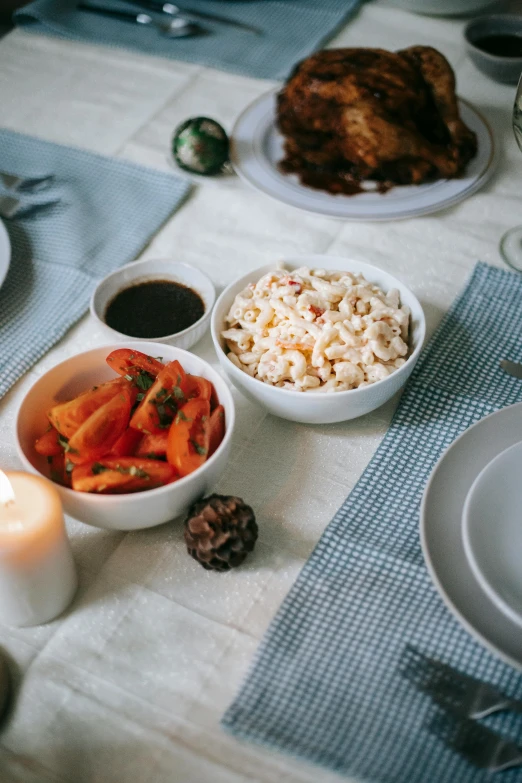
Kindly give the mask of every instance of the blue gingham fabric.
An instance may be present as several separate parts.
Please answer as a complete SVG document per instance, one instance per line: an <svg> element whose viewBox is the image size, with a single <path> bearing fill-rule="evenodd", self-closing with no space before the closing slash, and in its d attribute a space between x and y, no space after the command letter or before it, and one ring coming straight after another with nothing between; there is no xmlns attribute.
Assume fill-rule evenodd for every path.
<svg viewBox="0 0 522 783"><path fill-rule="evenodd" d="M217 2L213 0L183 0L182 8L217 14L254 26L262 31L260 35L220 23L201 20L201 24L207 31L206 35L181 39L170 39L154 28L80 11L75 0L36 0L14 14L14 23L31 31L76 40L132 49L144 53L198 64L257 78L276 79L285 78L295 63L322 46L356 10L364 0L236 0L232 2ZM115 0L89 0L93 4L107 8L132 10L138 12L143 9ZM158 13L155 18L164 20L170 18Z"/></svg>
<svg viewBox="0 0 522 783"><path fill-rule="evenodd" d="M424 486L440 454L463 430L487 414L522 399L522 383L499 370L501 357L522 361L522 276L480 263L423 354L407 386L389 430L362 477L332 520L271 624L239 694L223 719L224 726L236 735L292 753L362 781L378 783L478 783L491 780L491 774L475 769L425 728L434 708L427 696L419 693L401 673L407 643L474 676L493 682L515 698L522 698L522 676L473 640L448 611L432 585L423 561L418 534L419 508ZM522 716L506 713L487 721L522 745ZM502 773L503 782L522 781L522 769Z"/></svg>
<svg viewBox="0 0 522 783"><path fill-rule="evenodd" d="M53 174L55 179L49 189L21 197L23 204L59 198L60 202L13 220L5 221L12 247L12 258L7 276L0 290L0 398L40 358L46 353L87 310L90 297L97 281L118 267L135 259L151 237L182 202L190 187L184 180L120 160L62 146L0 129L0 171L31 177Z"/></svg>

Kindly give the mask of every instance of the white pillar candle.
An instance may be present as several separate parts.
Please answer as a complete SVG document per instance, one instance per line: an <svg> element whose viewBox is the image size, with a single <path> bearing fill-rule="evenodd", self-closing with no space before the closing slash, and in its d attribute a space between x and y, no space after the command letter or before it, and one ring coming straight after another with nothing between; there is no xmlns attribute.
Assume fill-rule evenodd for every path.
<svg viewBox="0 0 522 783"><path fill-rule="evenodd" d="M67 537L59 494L52 483L41 477L21 472L0 472L0 622L16 626L29 626L44 623L59 615L68 605L74 596L77 586L77 576L69 542Z"/></svg>

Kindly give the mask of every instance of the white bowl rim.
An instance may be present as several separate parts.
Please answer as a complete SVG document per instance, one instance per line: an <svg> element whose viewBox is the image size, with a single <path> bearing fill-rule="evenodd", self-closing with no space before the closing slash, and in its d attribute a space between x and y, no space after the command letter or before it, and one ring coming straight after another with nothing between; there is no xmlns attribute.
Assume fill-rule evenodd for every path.
<svg viewBox="0 0 522 783"><path fill-rule="evenodd" d="M522 17L515 14L509 14L491 13L489 14L483 14L469 21L464 29L464 38L467 44L486 59L498 64L503 63L515 64L517 62L522 61L522 55L513 55L509 56L495 55L480 48L470 36L474 27L483 24L491 23L493 25L497 21L506 23L506 31L508 25L513 24L512 36L521 37L522 33ZM506 35L511 34L507 30ZM516 26L516 33L514 29Z"/></svg>
<svg viewBox="0 0 522 783"><path fill-rule="evenodd" d="M168 346L186 355L196 358L204 364L223 381L225 391L232 414L231 421L226 420L225 434L220 444L212 456L205 461L202 466L186 476L166 485L147 490L147 496L151 493L165 493L181 485L186 486L195 475L207 470L209 465L213 463L232 436L235 423L235 405L232 394L225 381L210 364L197 355L176 346ZM27 396L36 384L49 373L68 364L71 360L87 354L97 352L103 349L116 350L126 347L121 344L107 344L76 354L56 364L34 382L24 396L18 408L14 425L16 446L19 457L27 468L46 479L51 480L34 467L23 451L18 436L18 424L21 408ZM81 496L86 498L95 503L108 503L113 505L122 502L122 498L132 498L141 492L132 492L112 494L98 494L86 492L80 492L71 488L60 485L59 489L64 492L66 496L76 497ZM165 344L157 343L158 347L163 348ZM218 403L222 404L221 398ZM183 364L182 359L178 360Z"/></svg>
<svg viewBox="0 0 522 783"><path fill-rule="evenodd" d="M107 329L115 334L130 340L139 340L152 342L156 340L168 341L180 338L195 329L211 316L216 300L216 291L212 280L198 268L185 262L172 261L167 258L154 258L152 259L141 259L130 262L108 274L98 282L91 296L89 306L91 315ZM183 267L199 274L208 286L209 302L202 316L195 322L183 330L171 334L153 338L141 338L121 332L108 325L104 319L96 312L95 300L100 291L111 279L119 277L126 269L145 267L150 263L163 264L173 267ZM139 280L142 276L136 275L135 279Z"/></svg>
<svg viewBox="0 0 522 783"><path fill-rule="evenodd" d="M508 452L519 450L522 445L522 440L500 452L482 469L471 484L465 499L462 511L462 528L461 532L464 551L471 569L481 587L495 605L517 625L522 625L522 614L518 612L498 593L485 574L476 557L472 542L471 525L471 505L474 493L487 471L504 458Z"/></svg>
<svg viewBox="0 0 522 783"><path fill-rule="evenodd" d="M377 273L383 273L392 279L414 299L422 316L419 320L420 333L418 343L403 365L390 375L365 387L335 392L335 399L342 399L346 396L353 398L357 395L361 396L366 394L368 390L388 382L392 377L396 378L403 374L413 358L415 362L424 344L426 329L426 324L424 312L422 306L417 298L410 289L397 278L383 269L360 259L350 258L339 256L330 256L326 254L307 254L286 259L282 259L274 264L267 264L257 268L236 279L229 284L220 295L215 304L211 321L211 334L215 349L227 359L227 355L221 346L220 337L216 322L219 305L229 296L229 291L240 283L257 274L261 277L280 263L292 265L298 268L296 261L306 262L315 259L331 260L334 264L336 260L353 262ZM300 392L289 389L280 388L251 377L228 360L227 371L229 364L231 373L246 383L260 384L271 393L284 394L286 399L292 396L298 399L322 399L331 400L333 395L315 391Z"/></svg>

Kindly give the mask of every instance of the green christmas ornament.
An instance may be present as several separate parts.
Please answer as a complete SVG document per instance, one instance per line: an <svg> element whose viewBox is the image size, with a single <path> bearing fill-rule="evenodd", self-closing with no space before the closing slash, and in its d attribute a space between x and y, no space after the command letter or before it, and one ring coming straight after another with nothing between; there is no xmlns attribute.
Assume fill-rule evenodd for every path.
<svg viewBox="0 0 522 783"><path fill-rule="evenodd" d="M172 142L172 153L178 165L183 169L192 173L202 175L211 175L219 173L229 158L229 142L227 134L220 124L208 117L195 117L187 120L176 128Z"/></svg>

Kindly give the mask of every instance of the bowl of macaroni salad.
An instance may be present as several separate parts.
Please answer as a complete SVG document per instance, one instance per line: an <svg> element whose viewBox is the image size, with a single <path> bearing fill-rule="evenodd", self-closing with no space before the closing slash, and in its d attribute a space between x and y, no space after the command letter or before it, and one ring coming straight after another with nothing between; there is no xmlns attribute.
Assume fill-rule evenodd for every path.
<svg viewBox="0 0 522 783"><path fill-rule="evenodd" d="M254 270L229 286L218 299L212 315L212 336L222 366L237 388L278 416L303 423L329 423L343 421L363 415L385 403L404 385L418 358L425 335L425 320L421 305L410 290L390 274L364 262L313 254Z"/></svg>

